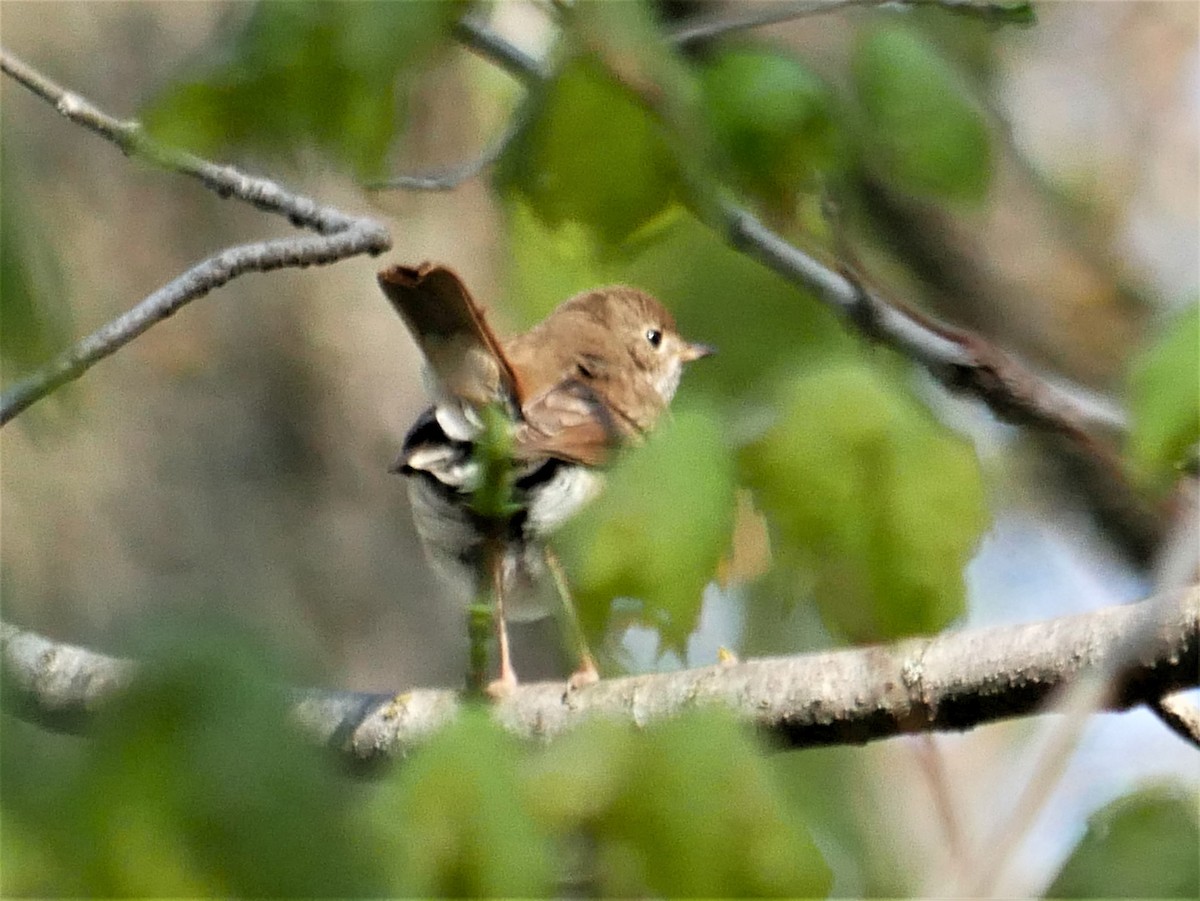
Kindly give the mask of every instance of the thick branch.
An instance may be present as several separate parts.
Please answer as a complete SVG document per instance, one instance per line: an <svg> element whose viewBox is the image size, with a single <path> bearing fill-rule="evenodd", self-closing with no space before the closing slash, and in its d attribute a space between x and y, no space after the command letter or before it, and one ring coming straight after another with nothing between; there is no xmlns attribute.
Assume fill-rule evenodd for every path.
<svg viewBox="0 0 1200 901"><path fill-rule="evenodd" d="M686 671L607 680L564 697L562 683L527 684L495 707L495 716L518 736L551 739L593 714L611 716L639 725L709 703L730 707L789 747L860 743L907 733L958 730L1038 711L1062 686L1100 665L1127 635L1148 629L1151 635L1105 702L1107 709L1125 709L1200 683L1200 585L1173 596L1039 623L953 632L881 646L744 662ZM80 731L132 675L131 663L64 645L4 624L0 633L0 655L4 669L4 707L17 715L55 729ZM461 703L456 693L446 690L418 690L396 695L309 690L296 692L294 718L315 738L360 761L402 753L454 717Z"/></svg>
<svg viewBox="0 0 1200 901"><path fill-rule="evenodd" d="M351 216L286 190L270 180L248 176L229 166L219 166L188 153L161 146L147 137L137 121L119 120L103 112L82 97L58 85L7 52L0 49L0 70L54 106L62 115L106 138L128 155L142 157L163 168L196 178L223 197L236 197L265 211L286 216L293 225L314 231L319 235L269 241L226 249L190 269L140 302L137 306L85 338L0 395L0 426L6 423L36 401L74 378L189 302L245 273L329 263L361 253L380 254L391 246L391 237L382 225L368 218Z"/></svg>

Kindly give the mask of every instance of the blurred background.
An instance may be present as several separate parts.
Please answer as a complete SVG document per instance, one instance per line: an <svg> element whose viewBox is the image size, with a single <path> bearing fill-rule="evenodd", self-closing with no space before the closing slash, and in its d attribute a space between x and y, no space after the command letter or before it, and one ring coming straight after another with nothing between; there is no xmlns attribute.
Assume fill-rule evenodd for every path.
<svg viewBox="0 0 1200 901"><path fill-rule="evenodd" d="M669 149L632 98L579 64L525 105L521 85L444 35L462 6L386 3L406 9L402 43L338 3L318 30L274 4L4 2L0 17L4 48L118 117L145 117L155 133L342 209L378 217L394 235L387 261L452 264L506 332L525 327L573 291L612 280L639 283L669 302L689 338L718 344L722 354L685 377L674 427L644 464L633 459L608 500L564 539L591 629L612 671L712 664L721 645L746 656L794 652L955 626L1038 620L1145 597L1154 590L1154 553L1096 514L1087 485L1041 444L852 336L805 296L729 250L685 210L687 186L661 157ZM1194 426L1200 172L1200 64L1197 5L1171 2L1042 3L1033 27L1001 25L939 10L848 9L736 34L662 59L639 56L644 27L592 23L599 57L630 84L647 77L670 85L714 141L713 168L790 240L833 260L838 235L820 213L823 189L837 200L846 236L875 280L900 297L983 334L1104 412L1132 410L1135 437L1122 447L1140 490L1155 503L1170 494ZM0 586L5 621L109 653L132 653L151 629L210 617L232 622L294 661L311 682L361 691L461 684L467 651L462 619L428 569L415 538L402 481L386 472L425 398L416 348L374 283L381 261L358 257L335 265L246 276L195 302L0 432ZM7 384L219 248L291 233L286 223L122 155L7 78L2 80L3 372ZM842 893L915 891L946 850L917 746L901 740L859 749L792 755L774 765L789 781ZM1148 782L1200 786L1198 757L1148 713L1097 716L1019 858L1029 886L1048 884L1097 809ZM982 829L1023 773L1011 763L1038 724L1028 720L937 738L967 833ZM494 170L449 192L365 191L362 182L391 173L438 171L476 158L499 139L515 110L526 125ZM530 54L557 53L554 4L513 2L481 8L491 25ZM686 511L690 557L670 547L624 571L595 550L673 530L672 511ZM895 540L860 564L871 499L893 482ZM664 29L685 18L763 5L662 3L643 8ZM685 458L683 496L637 490ZM860 469L862 441L887 449L898 475ZM878 853L866 863L839 824L851 818ZM837 773L843 796L821 796L812 774ZM326 88L305 93L305 66L315 66ZM669 581L687 597L652 596Z"/></svg>

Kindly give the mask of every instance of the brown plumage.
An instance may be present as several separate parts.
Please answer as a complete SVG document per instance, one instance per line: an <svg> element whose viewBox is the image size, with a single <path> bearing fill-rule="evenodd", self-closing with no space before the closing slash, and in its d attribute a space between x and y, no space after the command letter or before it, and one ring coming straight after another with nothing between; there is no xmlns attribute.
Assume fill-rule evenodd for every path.
<svg viewBox="0 0 1200 901"><path fill-rule="evenodd" d="M602 485L599 470L619 447L638 440L652 428L675 394L683 364L711 353L711 348L683 340L669 311L647 293L622 285L590 290L567 300L531 330L502 342L494 335L483 313L455 273L447 268L427 263L417 267L394 266L379 273L379 283L422 349L433 378L434 404L410 430L394 470L407 475L415 522L432 563L475 597L492 580L500 610L501 679L507 687L516 682L507 654L503 609L522 619L548 613L541 605L522 602L544 567L541 539L593 498ZM473 446L482 428L479 410L487 404L500 404L511 420L515 514L503 523L483 522L471 507L472 495L481 477ZM596 674L590 656L582 649L586 673Z"/></svg>

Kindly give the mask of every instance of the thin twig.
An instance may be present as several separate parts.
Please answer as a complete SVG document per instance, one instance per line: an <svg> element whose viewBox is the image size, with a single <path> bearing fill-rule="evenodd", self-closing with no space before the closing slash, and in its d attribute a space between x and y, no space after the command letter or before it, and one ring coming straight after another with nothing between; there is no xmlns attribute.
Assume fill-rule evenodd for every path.
<svg viewBox="0 0 1200 901"><path fill-rule="evenodd" d="M748 9L731 14L722 13L685 22L670 32L669 39L678 46L686 46L729 34L813 16L841 11L855 7L888 7L899 8L925 6L936 6L956 12L967 13L988 19L1003 21L1017 18L1013 5L987 0L793 0L793 2L760 3L748 5Z"/></svg>
<svg viewBox="0 0 1200 901"><path fill-rule="evenodd" d="M440 172L395 175L383 180L366 183L363 188L373 191L395 189L426 191L451 191L480 175L501 157L520 131L520 118L514 118L499 139L475 159Z"/></svg>
<svg viewBox="0 0 1200 901"><path fill-rule="evenodd" d="M732 14L723 12L718 14L686 20L669 33L669 39L678 46L684 46L705 41L728 34L786 22L816 15L835 12L849 7L885 5L890 0L796 0L793 2L760 3L740 8Z"/></svg>
<svg viewBox="0 0 1200 901"><path fill-rule="evenodd" d="M934 736L927 734L918 737L914 750L929 789L934 808L941 825L949 857L959 866L965 854L964 834L961 820L952 790L951 781L945 765L944 755Z"/></svg>
<svg viewBox="0 0 1200 901"><path fill-rule="evenodd" d="M549 77L550 71L539 61L500 36L478 18L469 14L455 24L455 35L458 40L488 61L500 67L519 80L525 82L535 82L544 80Z"/></svg>
<svg viewBox="0 0 1200 901"><path fill-rule="evenodd" d="M1200 749L1200 710L1185 697L1181 695L1167 695L1149 705L1163 723L1169 727L1185 741Z"/></svg>
<svg viewBox="0 0 1200 901"><path fill-rule="evenodd" d="M226 249L191 268L140 302L137 306L85 338L0 395L0 426L6 423L35 402L74 378L189 302L245 273L329 263L362 253L379 254L391 247L391 238L385 226L369 218L351 216L291 192L270 180L249 176L230 166L220 166L182 151L160 145L146 136L138 121L114 119L77 94L70 92L6 51L0 49L0 70L51 104L69 120L87 128L118 146L126 155L144 158L167 170L193 177L221 196L238 198L264 211L284 215L294 226L315 231L320 237L300 237L259 242Z"/></svg>
<svg viewBox="0 0 1200 901"><path fill-rule="evenodd" d="M713 703L732 709L787 747L853 744L899 735L966 729L1005 718L1035 714L1056 691L1101 664L1131 632L1152 636L1117 687L1104 698L1105 709L1122 710L1200 683L1200 585L1135 605L1116 606L1046 622L953 632L880 646L722 664L700 669L606 680L566 694L559 682L522 685L494 707L494 716L516 735L541 739L556 737L588 717L600 715L639 725ZM60 644L9 625L0 625L0 656L4 677L3 703L12 713L50 728L81 733L135 673L127 661ZM456 716L461 703L456 691L416 690L396 695L297 689L293 715L312 737L359 761L401 755Z"/></svg>

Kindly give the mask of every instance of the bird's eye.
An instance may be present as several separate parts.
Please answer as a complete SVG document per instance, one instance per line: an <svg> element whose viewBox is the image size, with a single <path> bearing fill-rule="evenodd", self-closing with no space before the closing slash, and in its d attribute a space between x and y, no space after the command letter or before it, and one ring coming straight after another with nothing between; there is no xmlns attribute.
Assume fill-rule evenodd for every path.
<svg viewBox="0 0 1200 901"><path fill-rule="evenodd" d="M662 332L658 329L649 329L646 333L646 338L651 345L656 348L660 346L662 339Z"/></svg>

